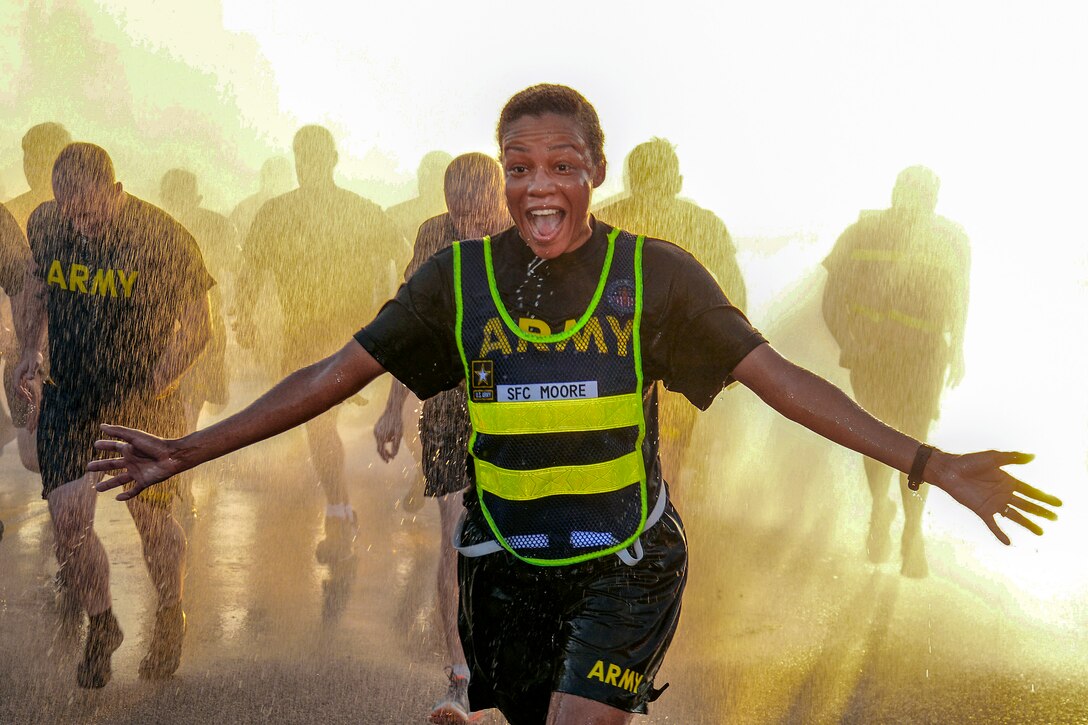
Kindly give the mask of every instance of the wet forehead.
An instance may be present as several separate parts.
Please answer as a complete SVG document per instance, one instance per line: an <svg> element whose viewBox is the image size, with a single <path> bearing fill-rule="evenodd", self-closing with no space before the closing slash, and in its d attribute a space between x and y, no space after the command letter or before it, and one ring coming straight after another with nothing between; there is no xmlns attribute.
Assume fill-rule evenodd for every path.
<svg viewBox="0 0 1088 725"><path fill-rule="evenodd" d="M581 129L575 120L570 117L551 113L538 116L524 116L509 124L502 138L502 149L504 154L537 150L553 151L558 150L571 150L583 154L588 153L588 145Z"/></svg>

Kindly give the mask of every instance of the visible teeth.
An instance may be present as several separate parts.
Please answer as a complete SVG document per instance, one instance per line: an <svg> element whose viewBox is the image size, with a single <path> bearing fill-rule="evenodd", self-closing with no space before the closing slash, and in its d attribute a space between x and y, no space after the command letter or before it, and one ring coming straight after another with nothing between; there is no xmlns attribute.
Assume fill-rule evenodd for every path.
<svg viewBox="0 0 1088 725"><path fill-rule="evenodd" d="M545 210L534 210L529 213L533 215L538 216L554 215L558 213L558 210L554 209L547 209Z"/></svg>

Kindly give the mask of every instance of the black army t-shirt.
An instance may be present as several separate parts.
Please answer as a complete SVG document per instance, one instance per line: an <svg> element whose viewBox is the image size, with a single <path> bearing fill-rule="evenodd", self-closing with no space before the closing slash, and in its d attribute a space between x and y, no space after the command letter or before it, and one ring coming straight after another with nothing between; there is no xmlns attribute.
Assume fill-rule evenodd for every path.
<svg viewBox="0 0 1088 725"><path fill-rule="evenodd" d="M705 410L730 379L731 370L753 349L766 340L729 301L709 273L689 254L670 242L647 239L643 255L645 297L642 326L642 356L645 381L662 380L668 388L684 394L694 404ZM452 249L435 253L355 338L381 365L423 399L456 385L465 377L455 338L455 310ZM589 305L598 283L607 248L608 225L594 220L592 238L579 248L554 260L538 260L513 227L493 238L495 277L503 302L516 321L522 318L541 321L552 331L562 330L568 320L577 320Z"/></svg>
<svg viewBox="0 0 1088 725"><path fill-rule="evenodd" d="M51 378L61 392L94 397L152 392L154 366L174 334L176 322L184 308L214 285L192 236L176 221L153 205L126 194L120 210L101 239L88 239L77 234L68 222L61 217L55 201L40 205L28 221L28 237L39 277L46 287Z"/></svg>
<svg viewBox="0 0 1088 725"><path fill-rule="evenodd" d="M765 341L693 256L670 242L647 239L643 251L644 298L641 343L644 379L648 385L660 380L704 410L730 380L731 370L752 350ZM422 399L457 385L465 377L457 346L452 249L444 249L427 261L383 308L373 322L357 333L355 339L386 369ZM613 228L594 219L592 237L580 248L553 260L541 260L534 255L513 227L492 238L496 285L510 315L523 326L543 332L563 329L568 321L577 320L587 308L596 289L607 250L607 236ZM474 496L465 495L469 516L464 529L465 541L479 541L488 536Z"/></svg>

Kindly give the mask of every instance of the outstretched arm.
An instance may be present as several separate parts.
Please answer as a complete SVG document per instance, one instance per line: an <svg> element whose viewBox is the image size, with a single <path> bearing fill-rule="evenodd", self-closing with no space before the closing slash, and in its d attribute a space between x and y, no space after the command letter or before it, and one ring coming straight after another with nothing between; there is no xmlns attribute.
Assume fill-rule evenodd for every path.
<svg viewBox="0 0 1088 725"><path fill-rule="evenodd" d="M909 472L920 443L886 425L865 411L834 385L781 357L770 345L763 344L750 353L734 368L733 377L754 391L763 401L790 419L833 441L904 472ZM942 489L981 518L995 536L1005 544L1011 543L995 521L999 514L1039 535L1043 531L1020 511L1053 520L1057 518L1053 512L1026 499L1034 499L1052 506L1061 506L1061 501L1018 480L1004 471L1000 466L1031 461L1029 454L990 451L961 455L935 451L925 467L924 480Z"/></svg>
<svg viewBox="0 0 1088 725"><path fill-rule="evenodd" d="M178 439L162 439L144 432L118 426L102 425L103 434L119 440L98 440L95 448L117 454L114 458L92 461L87 466L88 471L115 472L115 476L98 484L96 489L104 491L129 483L136 484L118 495L119 500L129 500L146 488L179 473L292 428L313 418L356 393L385 370L361 345L352 340L335 354L291 374L245 409L213 425Z"/></svg>

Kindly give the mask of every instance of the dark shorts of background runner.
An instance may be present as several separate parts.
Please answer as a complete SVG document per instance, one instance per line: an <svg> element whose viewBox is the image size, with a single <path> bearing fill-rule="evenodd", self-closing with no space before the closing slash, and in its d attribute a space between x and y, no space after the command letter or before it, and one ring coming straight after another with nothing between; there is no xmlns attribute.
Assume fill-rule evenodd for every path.
<svg viewBox="0 0 1088 725"><path fill-rule="evenodd" d="M165 437L176 437L184 434L184 415L178 396L173 394L161 399L155 399L149 395L132 395L122 401L101 396L84 396L63 392L51 384L45 384L43 392L43 405L37 432L37 448L41 471L44 499L57 487L83 477L88 460L110 456L94 450L94 441L102 437L99 424L108 423L144 430ZM172 501L175 488L170 480L144 491L139 498L150 503L166 505Z"/></svg>
<svg viewBox="0 0 1088 725"><path fill-rule="evenodd" d="M523 563L504 551L472 559L459 556L460 594L459 631L471 672L469 695L473 711L497 706L511 725L544 725L552 691L573 694L629 712L645 713L647 704L661 692L652 685L678 623L687 573L687 547L682 524L670 504L660 522L642 536L645 555L639 564L630 568L613 555L567 567L539 567Z"/></svg>
<svg viewBox="0 0 1088 725"><path fill-rule="evenodd" d="M467 472L467 446L471 433L463 387L459 387L452 390L445 391L424 401L419 421L420 442L422 449L422 468L425 480L425 495L429 497L440 497L461 491L468 485Z"/></svg>
<svg viewBox="0 0 1088 725"><path fill-rule="evenodd" d="M850 380L856 401L870 413L885 423L909 435L924 439L933 420L939 418L941 397L948 367L944 357L919 351L915 356L904 355L878 359L874 358L855 364L850 371Z"/></svg>
<svg viewBox="0 0 1088 725"><path fill-rule="evenodd" d="M3 382L8 408L13 425L18 428L25 428L27 424L29 408L29 402L16 390L16 382L14 378L14 370L19 361L18 356L14 354L9 357L4 354L3 361Z"/></svg>

